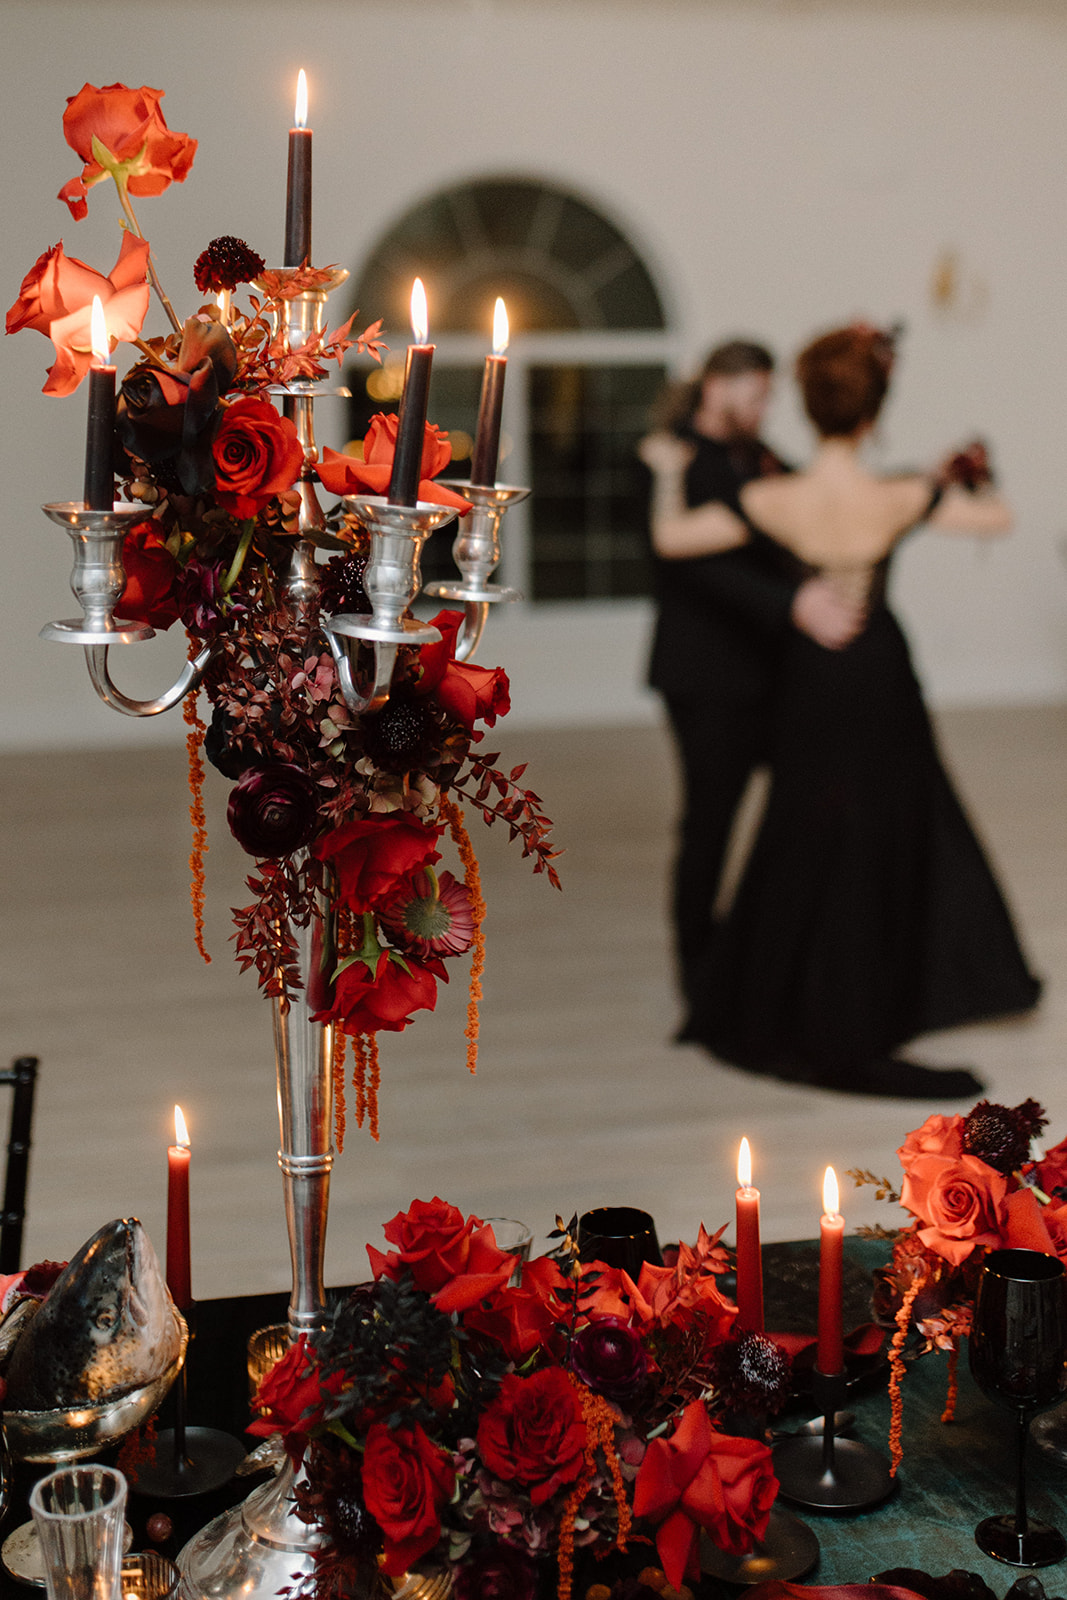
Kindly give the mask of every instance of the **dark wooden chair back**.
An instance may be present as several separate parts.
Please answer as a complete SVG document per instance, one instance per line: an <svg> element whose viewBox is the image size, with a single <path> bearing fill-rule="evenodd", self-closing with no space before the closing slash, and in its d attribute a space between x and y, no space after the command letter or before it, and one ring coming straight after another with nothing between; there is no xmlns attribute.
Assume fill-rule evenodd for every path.
<svg viewBox="0 0 1067 1600"><path fill-rule="evenodd" d="M0 1273L8 1274L19 1271L25 1214L38 1057L27 1056L16 1059L10 1069L0 1071L0 1084L14 1087L8 1135L4 1184L3 1207L0 1217Z"/></svg>

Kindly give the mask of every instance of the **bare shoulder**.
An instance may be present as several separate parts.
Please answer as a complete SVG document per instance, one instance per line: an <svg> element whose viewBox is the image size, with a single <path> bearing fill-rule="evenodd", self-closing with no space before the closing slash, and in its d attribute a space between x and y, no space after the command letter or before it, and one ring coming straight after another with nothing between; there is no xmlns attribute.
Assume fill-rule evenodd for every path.
<svg viewBox="0 0 1067 1600"><path fill-rule="evenodd" d="M879 486L891 511L891 520L903 527L908 527L922 518L930 504L933 486L929 478L919 475L909 475L880 479Z"/></svg>

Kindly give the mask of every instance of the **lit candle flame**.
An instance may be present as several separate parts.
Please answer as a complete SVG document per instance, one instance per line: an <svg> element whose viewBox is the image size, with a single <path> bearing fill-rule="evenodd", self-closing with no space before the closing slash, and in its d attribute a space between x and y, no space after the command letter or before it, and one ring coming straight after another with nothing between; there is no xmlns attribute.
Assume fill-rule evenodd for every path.
<svg viewBox="0 0 1067 1600"><path fill-rule="evenodd" d="M176 1145L190 1148L190 1142L186 1122L180 1106L175 1105L174 1111L175 1141Z"/></svg>
<svg viewBox="0 0 1067 1600"><path fill-rule="evenodd" d="M739 1187L747 1189L752 1187L752 1165L750 1147L747 1137L742 1137L740 1144L737 1165L737 1178Z"/></svg>
<svg viewBox="0 0 1067 1600"><path fill-rule="evenodd" d="M90 339L94 360L100 366L106 366L109 360L110 350L106 321L101 300L98 295L94 295L91 314Z"/></svg>
<svg viewBox="0 0 1067 1600"><path fill-rule="evenodd" d="M428 313L425 289L421 279L416 277L413 284L411 296L411 320L415 344L426 344L428 337Z"/></svg>
<svg viewBox="0 0 1067 1600"><path fill-rule="evenodd" d="M308 96L306 75L304 69L300 69L296 94L294 120L294 126L300 129L307 128L308 110Z"/></svg>
<svg viewBox="0 0 1067 1600"><path fill-rule="evenodd" d="M505 303L501 297L497 297L495 303L493 327L493 352L497 355L503 354L507 348L509 340L509 326Z"/></svg>
<svg viewBox="0 0 1067 1600"><path fill-rule="evenodd" d="M838 1182L833 1167L826 1168L823 1187L823 1209L825 1214L829 1216L837 1216L839 1207L839 1193Z"/></svg>

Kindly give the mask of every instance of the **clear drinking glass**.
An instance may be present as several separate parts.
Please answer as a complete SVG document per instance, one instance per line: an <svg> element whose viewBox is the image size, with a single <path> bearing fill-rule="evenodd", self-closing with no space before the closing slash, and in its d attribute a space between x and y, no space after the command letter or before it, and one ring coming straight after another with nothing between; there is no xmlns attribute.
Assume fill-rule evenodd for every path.
<svg viewBox="0 0 1067 1600"><path fill-rule="evenodd" d="M29 1503L40 1542L49 1600L120 1600L127 1483L122 1473L112 1468L91 1464L61 1468L39 1481L32 1490Z"/></svg>

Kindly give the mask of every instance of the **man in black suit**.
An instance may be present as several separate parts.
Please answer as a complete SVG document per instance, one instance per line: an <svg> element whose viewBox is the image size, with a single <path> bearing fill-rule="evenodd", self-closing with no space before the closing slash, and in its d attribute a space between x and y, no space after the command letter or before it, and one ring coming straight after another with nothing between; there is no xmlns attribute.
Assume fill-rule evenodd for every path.
<svg viewBox="0 0 1067 1600"><path fill-rule="evenodd" d="M858 632L863 620L820 576L791 583L757 546L744 547L691 559L654 559L658 610L648 680L665 698L682 768L684 802L673 882L673 911L677 965L685 1002L691 1009L704 987L714 929L713 911L736 813L754 770L765 760L781 645L789 628L797 627L828 648L843 648ZM712 351L698 380L685 391L661 430L644 440L639 453L654 472L653 508L671 477L684 472L684 504L691 509L719 500L737 509L737 492L750 479L789 468L759 437L772 392L774 359L762 345L734 339Z"/></svg>

